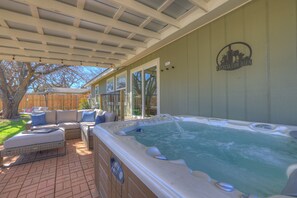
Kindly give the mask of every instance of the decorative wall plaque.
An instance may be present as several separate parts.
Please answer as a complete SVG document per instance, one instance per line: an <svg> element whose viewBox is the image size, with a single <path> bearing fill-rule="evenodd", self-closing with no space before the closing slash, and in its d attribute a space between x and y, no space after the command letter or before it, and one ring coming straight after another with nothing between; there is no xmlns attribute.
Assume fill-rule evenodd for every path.
<svg viewBox="0 0 297 198"><path fill-rule="evenodd" d="M252 55L252 51L251 47L247 43L241 42L233 42L221 49L216 58L217 67L217 71L222 70L235 70L240 68L244 66L252 65L252 58L251 60Z"/></svg>

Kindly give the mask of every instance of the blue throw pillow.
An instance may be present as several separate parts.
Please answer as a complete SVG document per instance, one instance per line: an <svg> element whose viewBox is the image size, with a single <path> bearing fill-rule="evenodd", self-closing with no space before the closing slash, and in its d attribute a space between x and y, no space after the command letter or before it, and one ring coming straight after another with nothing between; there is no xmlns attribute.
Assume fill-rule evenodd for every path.
<svg viewBox="0 0 297 198"><path fill-rule="evenodd" d="M82 122L95 122L95 114L96 112L95 111L91 111L87 112L89 111L84 111L82 114Z"/></svg>
<svg viewBox="0 0 297 198"><path fill-rule="evenodd" d="M32 114L31 117L32 122L32 126L44 125L46 124L46 120L45 113L41 113L39 114Z"/></svg>
<svg viewBox="0 0 297 198"><path fill-rule="evenodd" d="M106 122L105 121L105 115L101 115L101 117L99 114L96 118L95 123L96 125L102 123Z"/></svg>

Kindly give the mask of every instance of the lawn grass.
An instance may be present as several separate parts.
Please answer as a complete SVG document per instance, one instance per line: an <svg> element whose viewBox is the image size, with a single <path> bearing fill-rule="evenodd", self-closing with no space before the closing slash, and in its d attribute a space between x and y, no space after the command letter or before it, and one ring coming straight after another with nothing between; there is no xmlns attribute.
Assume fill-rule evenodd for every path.
<svg viewBox="0 0 297 198"><path fill-rule="evenodd" d="M31 118L27 115L20 115L22 116L18 119L14 120L5 120L1 121L0 119L0 145L2 145L5 140L15 135L24 130L25 130L25 126L26 122Z"/></svg>

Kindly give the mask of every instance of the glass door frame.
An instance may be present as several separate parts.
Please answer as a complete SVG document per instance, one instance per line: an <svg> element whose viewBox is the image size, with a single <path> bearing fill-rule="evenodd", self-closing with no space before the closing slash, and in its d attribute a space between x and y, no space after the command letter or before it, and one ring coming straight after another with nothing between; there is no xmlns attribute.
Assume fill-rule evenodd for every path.
<svg viewBox="0 0 297 198"><path fill-rule="evenodd" d="M146 63L135 68L130 71L130 90L131 98L130 96L131 112L132 117L143 118L145 117L145 102L144 97L145 99L144 82L144 72L145 70L150 68L156 66L157 78L157 115L161 114L160 113L160 58L156 58L158 59L155 59ZM132 95L133 87L133 73L141 71L142 75L141 74L142 80L142 115L140 116L142 117L133 115L133 98L132 100L133 94Z"/></svg>

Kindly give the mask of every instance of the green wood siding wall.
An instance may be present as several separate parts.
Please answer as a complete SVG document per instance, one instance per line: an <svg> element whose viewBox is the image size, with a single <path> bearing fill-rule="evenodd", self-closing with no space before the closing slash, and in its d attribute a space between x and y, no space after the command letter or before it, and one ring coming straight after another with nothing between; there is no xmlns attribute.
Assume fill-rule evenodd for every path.
<svg viewBox="0 0 297 198"><path fill-rule="evenodd" d="M130 69L136 67L156 58L160 58L161 69L164 69L164 63L169 60L175 68L160 73L161 113L197 115L242 120L290 124L297 125L297 39L297 27L296 22L297 0L255 0L242 7L189 34L175 41L125 68L128 72L128 93L130 86ZM253 64L234 71L216 71L216 64L215 60L218 53L225 45L237 41L247 42L253 49ZM100 91L105 91L105 79L100 80Z"/></svg>

